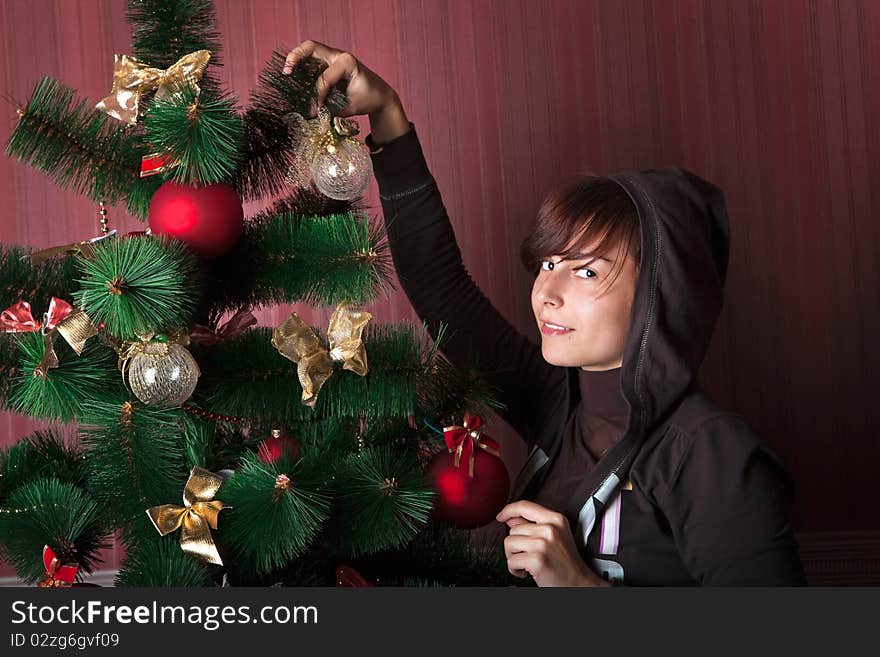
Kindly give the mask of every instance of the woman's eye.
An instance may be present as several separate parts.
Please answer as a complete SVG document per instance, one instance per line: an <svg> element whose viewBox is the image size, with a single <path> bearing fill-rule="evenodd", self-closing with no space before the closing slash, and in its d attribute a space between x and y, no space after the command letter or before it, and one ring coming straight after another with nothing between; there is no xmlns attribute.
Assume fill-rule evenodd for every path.
<svg viewBox="0 0 880 657"><path fill-rule="evenodd" d="M554 263L549 260L541 260L540 263L540 269L543 271L550 271L554 269Z"/></svg>
<svg viewBox="0 0 880 657"><path fill-rule="evenodd" d="M582 278L593 278L597 277L597 273L588 268L581 268L577 270L576 275Z"/></svg>

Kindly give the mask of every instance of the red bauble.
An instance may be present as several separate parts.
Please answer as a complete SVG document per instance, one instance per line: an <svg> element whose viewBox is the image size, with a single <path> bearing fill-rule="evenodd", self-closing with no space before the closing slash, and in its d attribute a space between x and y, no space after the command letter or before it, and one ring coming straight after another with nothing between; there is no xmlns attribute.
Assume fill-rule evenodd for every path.
<svg viewBox="0 0 880 657"><path fill-rule="evenodd" d="M283 457L295 461L299 459L301 455L301 445L297 439L285 435L281 430L275 429L270 436L261 443L258 449L258 459L265 463L271 464Z"/></svg>
<svg viewBox="0 0 880 657"><path fill-rule="evenodd" d="M478 448L474 456L474 476L470 478L467 459L462 459L458 467L454 466L454 455L445 451L436 454L430 459L429 468L433 486L437 494L434 509L434 518L463 529L471 529L482 526L492 521L507 502L510 483L508 472L501 459Z"/></svg>
<svg viewBox="0 0 880 657"><path fill-rule="evenodd" d="M150 204L148 219L151 232L156 235L167 235L185 242L193 251L205 258L214 258L230 250L241 234L243 221L243 210L241 202L233 188L225 184L206 185L198 187L178 184L168 180L154 194Z"/></svg>

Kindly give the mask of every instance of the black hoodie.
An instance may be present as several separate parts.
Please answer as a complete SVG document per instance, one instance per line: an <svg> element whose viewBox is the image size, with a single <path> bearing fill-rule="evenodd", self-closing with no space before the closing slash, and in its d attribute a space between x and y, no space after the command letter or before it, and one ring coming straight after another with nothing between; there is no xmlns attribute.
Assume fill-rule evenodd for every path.
<svg viewBox="0 0 880 657"><path fill-rule="evenodd" d="M722 192L706 181L680 168L623 173L612 177L632 198L640 217L642 252L630 329L621 370L621 392L629 407L625 433L586 475L565 511L582 556L597 572L616 583L632 585L790 585L805 583L790 522L792 483L776 457L760 443L741 417L721 410L698 390L695 379L720 311L728 251L728 221ZM562 448L563 428L581 403L577 368L557 367L544 361L540 348L514 329L495 309L467 273L437 186L426 164L414 129L385 145L370 144L391 252L401 286L435 338L441 322L449 327L440 349L459 367L479 366L500 389L506 408L501 414L530 446L528 459L515 481L510 499L533 499Z"/></svg>

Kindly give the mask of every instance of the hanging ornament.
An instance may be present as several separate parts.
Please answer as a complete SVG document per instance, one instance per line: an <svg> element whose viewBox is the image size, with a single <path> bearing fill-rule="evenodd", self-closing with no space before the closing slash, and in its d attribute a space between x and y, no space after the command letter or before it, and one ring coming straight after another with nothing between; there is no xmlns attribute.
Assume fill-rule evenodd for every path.
<svg viewBox="0 0 880 657"><path fill-rule="evenodd" d="M280 429L273 429L270 436L261 442L258 449L258 457L260 461L269 464L275 463L278 459L282 458L296 461L300 458L302 450L301 445L297 439L288 435Z"/></svg>
<svg viewBox="0 0 880 657"><path fill-rule="evenodd" d="M46 570L45 578L36 585L41 588L71 587L74 583L79 565L62 565L55 552L46 544L43 549L42 557L44 566Z"/></svg>
<svg viewBox="0 0 880 657"><path fill-rule="evenodd" d="M349 566L343 565L338 565L335 570L337 587L354 587L359 588L376 586L365 578L355 569Z"/></svg>
<svg viewBox="0 0 880 657"><path fill-rule="evenodd" d="M169 504L151 507L145 511L162 537L181 527L180 543L182 550L201 561L219 565L224 565L212 538L210 529L217 529L218 514L224 508L232 508L221 501L213 499L223 482L221 477L205 469L194 467L191 471L183 495L184 506Z"/></svg>
<svg viewBox="0 0 880 657"><path fill-rule="evenodd" d="M288 116L288 123L296 140L295 159L287 174L286 183L298 188L307 187L311 180L322 194L336 200L352 200L364 193L372 174L372 162L363 144L353 138L358 132L357 123L342 117L332 117L327 107L322 107L315 119L308 120L295 112Z"/></svg>
<svg viewBox="0 0 880 657"><path fill-rule="evenodd" d="M508 473L500 457L497 443L481 432L482 420L477 416L465 412L463 426L444 427L444 436L448 451L438 453L431 458L428 467L436 495L433 517L460 528L471 529L482 526L492 521L507 501L510 483Z"/></svg>
<svg viewBox="0 0 880 657"><path fill-rule="evenodd" d="M148 219L150 231L157 235L167 235L184 242L195 252L205 258L214 258L226 253L235 245L243 229L243 210L241 201L232 187L222 183L200 186L183 185L168 180L160 186L153 196L149 206Z"/></svg>
<svg viewBox="0 0 880 657"><path fill-rule="evenodd" d="M155 98L167 98L185 86L192 86L198 94L199 88L197 83L201 78L211 56L209 50L200 50L183 56L166 70L152 68L132 56L116 54L114 58L114 76L111 94L97 104L96 108L105 112L110 116L131 125L136 125L140 110L140 101L143 96L155 90Z"/></svg>
<svg viewBox="0 0 880 657"><path fill-rule="evenodd" d="M365 377L368 371L366 351L362 339L362 333L367 323L372 317L371 313L353 307L346 303L340 303L331 317L328 329L329 351L313 331L294 311L273 333L272 343L281 354L297 364L298 377L302 388L302 404L315 408L318 392L334 370L334 361L343 362L342 368Z"/></svg>
<svg viewBox="0 0 880 657"><path fill-rule="evenodd" d="M123 377L136 397L145 404L153 406L173 406L180 405L192 395L200 375L200 370L197 363L185 346L188 342L188 337L181 333L169 335L144 336L140 342L127 342L120 352L120 367Z"/></svg>

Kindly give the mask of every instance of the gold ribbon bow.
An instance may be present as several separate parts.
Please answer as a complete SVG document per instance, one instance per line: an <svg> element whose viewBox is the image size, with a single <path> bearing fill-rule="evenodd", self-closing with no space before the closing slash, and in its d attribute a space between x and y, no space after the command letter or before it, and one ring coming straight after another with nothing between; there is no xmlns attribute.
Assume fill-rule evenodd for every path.
<svg viewBox="0 0 880 657"><path fill-rule="evenodd" d="M341 303L335 310L330 320L328 330L329 352L312 329L294 312L273 333L272 344L285 357L297 364L298 377L302 387L302 404L315 408L318 392L334 370L334 361L341 361L343 368L364 377L368 372L367 358L362 336L365 326L372 317L370 313L353 307L346 303Z"/></svg>
<svg viewBox="0 0 880 657"><path fill-rule="evenodd" d="M169 504L152 507L145 511L162 537L181 527L180 544L184 551L197 559L212 564L223 565L210 531L217 528L218 514L224 508L232 508L221 501L213 499L223 481L221 477L205 469L194 467L191 471L183 495L184 506Z"/></svg>
<svg viewBox="0 0 880 657"><path fill-rule="evenodd" d="M183 56L166 70L152 68L135 58L127 55L115 55L114 76L111 94L99 102L96 107L112 117L132 125L136 125L139 109L139 103L142 96L156 89L155 99L167 98L186 85L191 85L198 95L200 90L197 83L201 78L211 56L209 50L200 50Z"/></svg>

